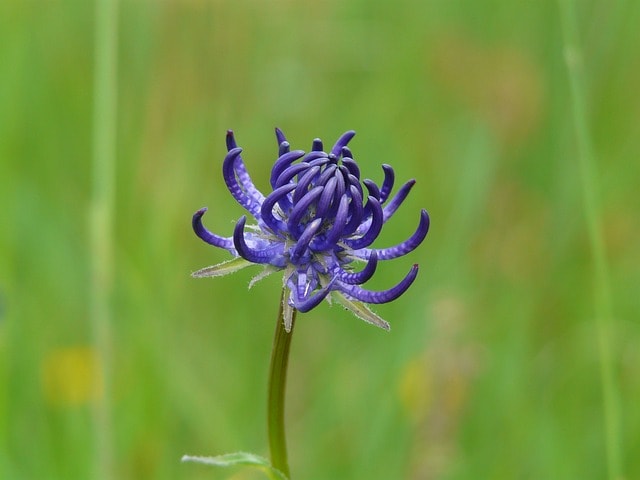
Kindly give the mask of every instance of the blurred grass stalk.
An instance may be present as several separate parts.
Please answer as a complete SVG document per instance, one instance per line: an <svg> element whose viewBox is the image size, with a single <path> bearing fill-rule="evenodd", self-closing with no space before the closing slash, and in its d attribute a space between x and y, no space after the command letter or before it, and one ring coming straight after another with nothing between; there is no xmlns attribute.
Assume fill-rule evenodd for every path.
<svg viewBox="0 0 640 480"><path fill-rule="evenodd" d="M111 302L113 283L113 240L117 100L117 0L97 0L95 14L93 120L92 181L89 215L91 269L90 278L90 318L93 344L102 375L101 395L97 398L94 407L94 455L92 479L114 479L110 394L111 358L110 346Z"/></svg>
<svg viewBox="0 0 640 480"><path fill-rule="evenodd" d="M590 245L594 266L593 288L600 364L603 395L604 423L608 476L610 480L618 480L622 478L622 462L619 399L619 392L614 376L614 366L612 354L614 330L609 275L600 217L597 178L597 167L589 132L587 115L583 58L579 38L574 0L559 0L564 43L564 53L567 66L571 103L578 153L584 207Z"/></svg>

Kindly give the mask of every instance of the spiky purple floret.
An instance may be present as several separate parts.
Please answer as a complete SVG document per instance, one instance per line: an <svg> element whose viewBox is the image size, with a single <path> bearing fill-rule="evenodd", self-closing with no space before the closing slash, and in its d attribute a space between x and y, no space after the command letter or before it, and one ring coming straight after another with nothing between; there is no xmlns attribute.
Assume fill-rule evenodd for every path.
<svg viewBox="0 0 640 480"><path fill-rule="evenodd" d="M367 204L371 213L371 222L370 222L367 230L361 236L354 239L347 238L343 242L352 249L355 250L361 249L369 246L377 237L381 231L383 223L383 211L378 200L369 195Z"/></svg>
<svg viewBox="0 0 640 480"><path fill-rule="evenodd" d="M300 150L293 151L289 151L281 155L276 162L272 168L271 180L271 184L274 189L279 176L289 167L293 164L292 163L300 158L304 155L304 151Z"/></svg>
<svg viewBox="0 0 640 480"><path fill-rule="evenodd" d="M353 285L358 285L364 283L370 279L376 271L377 265L377 254L375 250L371 252L365 268L361 271L357 272L346 271L341 267L336 267L337 273L336 277L343 283Z"/></svg>
<svg viewBox="0 0 640 480"><path fill-rule="evenodd" d="M197 236L207 243L216 247L225 249L235 255L235 252L233 246L233 241L229 238L219 236L211 232L203 226L201 218L207 210L207 208L202 208L193 215L192 224L193 229Z"/></svg>
<svg viewBox="0 0 640 480"><path fill-rule="evenodd" d="M337 157L341 154L342 148L346 146L353 137L355 136L356 132L352 130L346 132L340 137L332 148L331 153Z"/></svg>
<svg viewBox="0 0 640 480"><path fill-rule="evenodd" d="M283 282L289 293L288 304L302 312L311 310L330 294L341 295L348 301L355 300L366 303L384 303L396 299L408 289L417 276L417 265L396 285L384 291L370 291L358 286L369 280L376 271L378 261L396 258L412 251L424 240L429 228L429 218L426 211L422 210L418 227L412 236L396 246L380 249L369 248L381 232L383 225L399 208L416 182L407 181L389 201L395 178L393 169L388 165L382 165L384 177L381 187L370 179L361 180L360 169L347 145L356 133L351 130L342 135L327 154L321 140L315 138L309 153L299 150L291 151L283 131L276 129L279 156L272 168L270 181L273 191L265 196L254 185L246 169L232 131L227 132L227 154L223 163L223 178L231 194L256 220L257 226L246 226L246 215L238 220L232 237L221 237L207 230L202 223L204 208L194 214L192 224L196 235L211 245L224 249L248 262L266 265L287 271ZM368 262L361 271L354 270L353 263L356 258Z"/></svg>
<svg viewBox="0 0 640 480"><path fill-rule="evenodd" d="M238 221L234 229L233 243L238 255L253 263L262 264L270 264L280 267L284 267L285 263L282 257L282 244L277 242L271 242L266 245L264 239L256 238L256 234L245 232L246 217L242 216ZM266 248L256 248L256 246L262 246ZM253 246L249 243L257 245Z"/></svg>
<svg viewBox="0 0 640 480"><path fill-rule="evenodd" d="M363 289L356 285L352 285L340 282L337 282L338 288L344 293L352 297L365 303L369 303L378 304L390 302L402 295L411 285L417 276L418 270L418 265L414 264L412 268L402 281L392 288L382 291L371 291Z"/></svg>
<svg viewBox="0 0 640 480"><path fill-rule="evenodd" d="M403 256L411 252L421 244L428 232L430 224L430 219L428 214L424 208L421 212L419 225L413 235L403 242L395 246L382 249L376 249L377 254L379 259L384 260L389 260ZM369 254L365 256L368 258Z"/></svg>

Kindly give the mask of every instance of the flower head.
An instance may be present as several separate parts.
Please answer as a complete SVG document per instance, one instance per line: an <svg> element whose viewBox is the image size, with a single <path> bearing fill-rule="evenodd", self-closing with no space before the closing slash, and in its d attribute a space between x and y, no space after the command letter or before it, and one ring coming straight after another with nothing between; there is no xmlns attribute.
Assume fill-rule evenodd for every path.
<svg viewBox="0 0 640 480"><path fill-rule="evenodd" d="M293 308L306 313L324 300L334 299L364 320L388 330L390 325L369 309L366 304L378 304L392 301L404 293L417 277L418 265L414 265L404 278L393 287L382 291L366 290L360 286L372 277L379 261L400 257L412 251L424 240L429 228L429 216L425 210L421 210L418 228L407 240L395 246L379 249L370 247L387 221L391 218L415 184L415 179L407 182L390 198L394 182L394 170L388 165L382 165L384 179L380 186L368 179L361 180L360 170L347 145L356 132L348 131L340 137L329 152L324 152L322 140L314 139L310 153L291 149L282 131L276 128L279 156L272 168L270 182L273 190L266 197L256 188L247 171L232 131L227 132L226 141L228 152L223 163L223 176L227 187L237 202L247 210L257 223L248 226L244 215L237 221L232 237L217 236L202 225L202 217L207 209L203 207L194 214L192 224L196 235L209 244L227 250L235 259L192 273L194 277L222 276L253 264L261 264L266 268L251 281L250 285L273 272L284 270L283 285L286 291L284 309L285 328L289 331ZM353 267L356 262L367 262L358 272Z"/></svg>

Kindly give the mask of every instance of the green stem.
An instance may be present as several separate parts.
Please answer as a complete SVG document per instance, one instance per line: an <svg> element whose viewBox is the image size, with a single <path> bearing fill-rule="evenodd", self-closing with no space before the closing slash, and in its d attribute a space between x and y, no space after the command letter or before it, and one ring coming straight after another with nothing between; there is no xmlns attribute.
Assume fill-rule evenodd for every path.
<svg viewBox="0 0 640 480"><path fill-rule="evenodd" d="M603 412L608 478L614 480L622 478L623 469L620 420L620 394L615 380L613 352L614 348L613 334L614 328L608 266L599 209L597 165L589 133L584 72L574 2L573 0L559 0L563 29L565 53L571 97L571 101L582 184L582 195L590 244L594 265L593 286L601 381L603 398Z"/></svg>
<svg viewBox="0 0 640 480"><path fill-rule="evenodd" d="M117 102L117 34L118 0L97 0L95 8L95 43L93 109L92 181L89 211L90 249L90 319L92 339L101 370L102 390L93 407L93 426L95 438L95 456L91 478L108 480L114 478L112 420L110 399L111 391L111 323L112 317L111 302L114 256L113 233L115 194L115 165Z"/></svg>
<svg viewBox="0 0 640 480"><path fill-rule="evenodd" d="M285 387L290 346L295 322L296 311L294 309L290 333L285 331L284 316L285 289L283 289L275 333L270 365L268 400L268 433L272 466L282 472L286 477L290 478L287 456L284 419Z"/></svg>

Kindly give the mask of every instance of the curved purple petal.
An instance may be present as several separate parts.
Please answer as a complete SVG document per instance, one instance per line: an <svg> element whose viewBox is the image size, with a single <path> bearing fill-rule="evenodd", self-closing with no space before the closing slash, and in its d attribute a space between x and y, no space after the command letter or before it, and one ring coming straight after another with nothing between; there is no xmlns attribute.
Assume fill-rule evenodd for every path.
<svg viewBox="0 0 640 480"><path fill-rule="evenodd" d="M359 183L360 175L360 170L356 162L352 159L347 157L342 159L342 163L348 170L351 175L352 175L356 178L358 183Z"/></svg>
<svg viewBox="0 0 640 480"><path fill-rule="evenodd" d="M415 180L412 179L406 182L400 189L390 202L383 207L384 218L383 223L386 223L402 204L415 184ZM360 225L356 231L356 233L362 233L370 226L371 219L368 219ZM366 218L370 212L366 211L364 217ZM381 197L384 197L383 190L381 190ZM392 178L390 185L394 184ZM388 177L384 177L386 182ZM385 188L385 184L383 183L383 189ZM391 170L391 175L393 175L393 171ZM385 202L381 199L381 203Z"/></svg>
<svg viewBox="0 0 640 480"><path fill-rule="evenodd" d="M395 174L393 168L387 164L383 164L382 167L385 176L380 190L380 200L382 204L388 199L389 195L392 190L394 183L395 178Z"/></svg>
<svg viewBox="0 0 640 480"><path fill-rule="evenodd" d="M379 304L391 302L403 294L409 288L416 278L418 271L418 265L414 264L410 271L401 282L389 289L382 291L374 291L366 290L358 286L346 284L342 282L337 283L337 289L355 299L366 303Z"/></svg>
<svg viewBox="0 0 640 480"><path fill-rule="evenodd" d="M294 307L298 310L303 313L307 312L314 308L323 301L333 288L333 287L336 282L336 277L334 277L327 285L319 290L313 295L309 296L305 299L300 298L295 290L292 290Z"/></svg>
<svg viewBox="0 0 640 480"><path fill-rule="evenodd" d="M274 188L277 188L291 181L295 176L309 168L309 164L305 162L301 162L290 166L285 169L278 177L275 184Z"/></svg>
<svg viewBox="0 0 640 480"><path fill-rule="evenodd" d="M284 142L280 143L278 151L279 152L279 156L281 156L285 154L290 152L290 144L286 141L282 141Z"/></svg>
<svg viewBox="0 0 640 480"><path fill-rule="evenodd" d="M341 237L348 217L349 205L349 199L346 195L340 196L340 201L335 219L331 227L325 235L324 241L318 245L313 245L314 250L321 251L334 248Z"/></svg>
<svg viewBox="0 0 640 480"><path fill-rule="evenodd" d="M370 195L374 197L379 201L382 203L381 196L381 192L379 188L376 183L372 180L368 179L362 180L365 185Z"/></svg>
<svg viewBox="0 0 640 480"><path fill-rule="evenodd" d="M337 165L333 164L327 165L319 176L316 182L316 185L326 185L328 181L336 176Z"/></svg>
<svg viewBox="0 0 640 480"><path fill-rule="evenodd" d="M291 255L290 259L293 264L297 264L301 258L307 250L311 241L314 237L320 227L322 223L322 218L317 218L307 225L304 231L294 246L291 251Z"/></svg>
<svg viewBox="0 0 640 480"><path fill-rule="evenodd" d="M321 157L313 160L308 161L309 166L312 167L322 167L326 168L327 164L331 164L329 157Z"/></svg>
<svg viewBox="0 0 640 480"><path fill-rule="evenodd" d="M337 185L337 179L333 176L327 183L324 187L316 208L316 217L325 217L327 213L333 202L337 203L336 199L341 197L335 197L335 193Z"/></svg>
<svg viewBox="0 0 640 480"><path fill-rule="evenodd" d="M348 272L339 267L338 274L338 279L342 282L353 285L365 283L367 281L372 277L376 270L378 262L378 258L376 252L372 251L366 264L363 270L359 272Z"/></svg>
<svg viewBox="0 0 640 480"><path fill-rule="evenodd" d="M342 150L342 147L346 146L351 139L355 136L356 132L351 130L344 133L337 141L331 150L334 155L339 156Z"/></svg>
<svg viewBox="0 0 640 480"><path fill-rule="evenodd" d="M387 260L397 258L407 254L419 246L426 236L428 232L430 224L430 219L428 214L424 208L421 212L419 224L413 235L405 241L395 246L382 249L376 249L379 260Z"/></svg>
<svg viewBox="0 0 640 480"><path fill-rule="evenodd" d="M320 166L315 166L310 168L302 175L298 181L295 189L293 195L293 200L294 205L298 203L302 197L308 193L309 191L308 187L313 181L316 176L320 171Z"/></svg>
<svg viewBox="0 0 640 480"><path fill-rule="evenodd" d="M233 167L238 178L240 187L259 205L264 199L264 195L256 188L249 175L241 156L238 155ZM237 148L237 144L232 130L227 130L226 143L228 151Z"/></svg>
<svg viewBox="0 0 640 480"><path fill-rule="evenodd" d="M383 210L384 212L384 222L386 222L397 210L403 202L407 197L412 188L416 183L415 179L411 179L404 184L398 191L394 197L385 206Z"/></svg>
<svg viewBox="0 0 640 480"><path fill-rule="evenodd" d="M280 267L283 266L280 262L275 262L278 252L282 248L282 244L277 244L264 250L257 250L250 247L246 242L244 235L244 229L246 221L246 216L242 216L238 221L234 229L233 242L235 248L240 256L253 263L266 264L273 264Z"/></svg>
<svg viewBox="0 0 640 480"><path fill-rule="evenodd" d="M279 146L283 145L281 144L285 142L287 142L288 143L284 134L281 129L280 130L277 126L275 129L275 133L278 145Z"/></svg>
<svg viewBox="0 0 640 480"><path fill-rule="evenodd" d="M328 159L328 158L327 154L323 151L311 151L304 156L303 161L307 162L313 165L319 164L321 163L312 163L315 161L324 160L324 163L327 163Z"/></svg>
<svg viewBox="0 0 640 480"><path fill-rule="evenodd" d="M354 157L350 149L346 146L344 146L341 151L341 154L343 158L349 158L354 159Z"/></svg>
<svg viewBox="0 0 640 480"><path fill-rule="evenodd" d="M261 218L265 225L271 229L274 233L279 234L286 232L287 225L283 220L276 218L273 214L273 209L276 203L280 203L283 198L286 198L287 194L294 190L296 186L295 184L287 184L275 189L264 201L261 206Z"/></svg>
<svg viewBox="0 0 640 480"><path fill-rule="evenodd" d="M298 203L295 203L292 209L289 213L289 217L287 221L287 225L289 234L290 235L297 240L300 235L300 222L313 202L322 194L323 187L315 187L305 194Z"/></svg>
<svg viewBox="0 0 640 480"><path fill-rule="evenodd" d="M351 214L350 220L344 228L343 236L348 236L354 233L363 220L364 208L362 202L362 196L358 189L352 185L350 185L351 201L349 205L349 209Z"/></svg>
<svg viewBox="0 0 640 480"><path fill-rule="evenodd" d="M254 217L259 218L260 204L264 197L253 185L245 169L243 174L244 165L240 156L242 148L233 148L227 155L223 163L223 175L225 183L228 189L237 202L253 215Z"/></svg>
<svg viewBox="0 0 640 480"><path fill-rule="evenodd" d="M228 152L232 150L233 149L238 148L238 146L235 140L234 134L233 130L227 130L226 139L226 144Z"/></svg>
<svg viewBox="0 0 640 480"><path fill-rule="evenodd" d="M312 145L311 151L318 152L322 152L323 150L323 143L321 139L317 138L313 140Z"/></svg>
<svg viewBox="0 0 640 480"><path fill-rule="evenodd" d="M364 197L364 191L361 184L359 179L349 172L346 176L346 179L348 184L353 186L357 189L359 193L361 198Z"/></svg>
<svg viewBox="0 0 640 480"><path fill-rule="evenodd" d="M327 214L327 218L333 218L336 216L339 205L339 201L336 199L341 199L345 194L346 186L342 172L338 171L335 172L334 178L337 180L336 186L336 190L334 194L334 200Z"/></svg>
<svg viewBox="0 0 640 480"><path fill-rule="evenodd" d="M281 173L295 161L304 155L305 152L301 150L295 150L283 154L277 159L272 168L271 176L270 181L272 188L275 188L276 182Z"/></svg>
<svg viewBox="0 0 640 480"><path fill-rule="evenodd" d="M371 208L371 204L369 201L365 206L363 218L366 219L366 224L361 224L356 231L357 234L361 234L366 231L369 227L371 223L371 217L372 213ZM380 200L380 192L378 186L372 180L366 179L363 182L367 189L369 196L372 196L381 203Z"/></svg>
<svg viewBox="0 0 640 480"><path fill-rule="evenodd" d="M374 241L380 233L383 225L383 212L379 202L372 196L368 196L368 204L372 213L372 217L369 228L361 237L354 239L344 239L345 244L355 250L359 250L368 246Z"/></svg>
<svg viewBox="0 0 640 480"><path fill-rule="evenodd" d="M194 213L192 220L192 228L198 237L207 243L216 247L225 249L235 256L236 254L232 239L219 236L206 229L202 223L202 217L207 210L207 208L203 208Z"/></svg>

